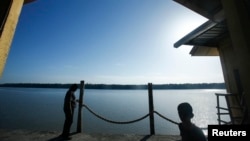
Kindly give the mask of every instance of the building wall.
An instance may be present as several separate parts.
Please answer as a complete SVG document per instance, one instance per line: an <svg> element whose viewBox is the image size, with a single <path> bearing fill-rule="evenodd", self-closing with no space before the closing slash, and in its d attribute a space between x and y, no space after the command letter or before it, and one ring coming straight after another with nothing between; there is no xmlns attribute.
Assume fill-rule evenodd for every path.
<svg viewBox="0 0 250 141"><path fill-rule="evenodd" d="M1 35L0 36L0 76L1 78L4 68L8 55L11 45L14 35L15 31L18 21L20 14L24 1L25 0L13 0L12 5L5 23L4 28Z"/></svg>
<svg viewBox="0 0 250 141"><path fill-rule="evenodd" d="M245 98L247 105L249 111L250 109L250 76L249 78L250 72L250 26L249 28L250 22L250 16L248 11L249 7L246 6L244 0L221 0L225 14L230 35L231 39L224 42L219 46L221 60L223 65L223 71L227 86L229 92L235 92L240 94L241 91L245 93Z"/></svg>
<svg viewBox="0 0 250 141"><path fill-rule="evenodd" d="M220 56L221 63L224 77L225 81L226 88L228 93L237 93L237 88L234 80L233 73L234 68L236 68L237 61L236 60L234 57L234 50L231 44L231 40L229 39L223 40L220 44L219 48L218 48Z"/></svg>

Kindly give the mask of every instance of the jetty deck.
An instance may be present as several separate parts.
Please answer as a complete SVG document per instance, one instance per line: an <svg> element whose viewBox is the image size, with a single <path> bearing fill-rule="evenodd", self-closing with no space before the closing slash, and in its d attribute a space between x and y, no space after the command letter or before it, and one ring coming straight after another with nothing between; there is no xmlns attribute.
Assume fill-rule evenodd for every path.
<svg viewBox="0 0 250 141"><path fill-rule="evenodd" d="M180 136L176 135L152 135L154 136L147 135L143 135L123 134L119 135L107 134L93 134L79 133L75 133L77 134L72 134L72 139L69 141L180 141ZM62 139L58 137L60 134L59 132L49 131L39 131L19 130L4 130L0 129L0 140L3 141L18 141L16 140L25 141L63 141Z"/></svg>

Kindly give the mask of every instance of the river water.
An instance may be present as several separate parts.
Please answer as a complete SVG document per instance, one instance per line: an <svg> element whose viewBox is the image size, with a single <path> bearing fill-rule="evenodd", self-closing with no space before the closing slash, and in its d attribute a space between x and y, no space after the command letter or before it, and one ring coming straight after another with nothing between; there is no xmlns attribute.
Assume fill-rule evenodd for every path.
<svg viewBox="0 0 250 141"><path fill-rule="evenodd" d="M63 105L64 97L67 89L31 88L0 88L0 128L5 129L22 129L35 130L58 131L62 130L64 120ZM216 99L215 93L225 93L225 89L193 89L191 90L153 90L154 110L160 113L166 117L177 122L180 122L177 111L178 104L182 102L189 102L193 107L194 117L191 121L198 126L206 128L208 124L218 124L217 118ZM86 89L84 92L84 103L95 112L107 119L115 121L130 121L141 117L149 113L148 102L148 90L104 90ZM144 135L150 133L149 123L149 119L148 117L138 122L129 124L114 124L101 120L93 115L85 108L83 108L82 117L82 126L83 132L92 133L125 134L140 134ZM154 114L155 130L156 134L169 135L178 135L179 131L177 125L163 119L156 114ZM76 129L76 125L78 108L75 108L75 118L71 129L73 133ZM79 96L79 90L77 90L75 94L78 99ZM221 101L222 106L225 105L225 101ZM224 118L228 120L229 116ZM203 131L206 135L206 130Z"/></svg>

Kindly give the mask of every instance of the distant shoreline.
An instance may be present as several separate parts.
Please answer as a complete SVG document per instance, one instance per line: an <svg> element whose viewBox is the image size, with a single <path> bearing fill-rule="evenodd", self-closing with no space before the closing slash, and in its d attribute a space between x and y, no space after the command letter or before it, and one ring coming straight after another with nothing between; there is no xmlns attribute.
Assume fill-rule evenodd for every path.
<svg viewBox="0 0 250 141"><path fill-rule="evenodd" d="M225 84L223 83L186 83L182 84L153 84L153 89L225 89ZM6 87L25 88L69 88L71 84L72 83L63 84L55 83L51 84L53 83L3 83L5 84L0 84L0 87ZM148 86L146 85L138 85L114 84L85 84L85 89L115 89L120 90L118 89L124 90L131 89L135 90L136 89L148 89Z"/></svg>

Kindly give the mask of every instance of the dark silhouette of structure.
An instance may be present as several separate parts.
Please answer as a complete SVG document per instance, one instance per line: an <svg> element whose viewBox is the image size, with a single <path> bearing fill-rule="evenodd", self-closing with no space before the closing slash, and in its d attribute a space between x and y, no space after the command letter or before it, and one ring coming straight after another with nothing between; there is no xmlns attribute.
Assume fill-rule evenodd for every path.
<svg viewBox="0 0 250 141"><path fill-rule="evenodd" d="M70 129L73 122L74 108L75 110L76 105L76 101L74 93L77 89L78 88L77 84L72 84L68 91L67 92L65 96L64 102L64 106L65 120L62 134L61 136L66 139L70 139L69 134L70 136Z"/></svg>
<svg viewBox="0 0 250 141"><path fill-rule="evenodd" d="M193 56L218 56L220 60L224 77L225 85L227 94L233 95L225 97L230 114L232 124L250 124L250 104L238 104L239 99L244 98L245 103L250 103L250 79L249 75L250 69L250 27L249 29L250 21L250 1L248 0L173 0L182 5L208 19L209 20L198 27L176 42L173 46L177 48L183 45L192 45L193 47L190 53ZM231 108L234 107L239 107L241 110L237 108ZM240 119L234 117L241 117Z"/></svg>
<svg viewBox="0 0 250 141"><path fill-rule="evenodd" d="M190 104L186 102L179 104L177 110L178 108L178 113L180 118L182 122L179 125L180 134L182 138L182 141L207 141L206 137L202 131L201 129L191 122L191 119L194 117L193 110Z"/></svg>

